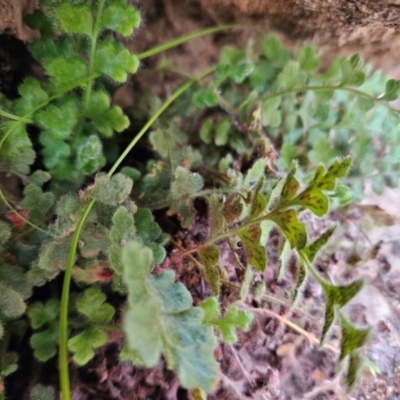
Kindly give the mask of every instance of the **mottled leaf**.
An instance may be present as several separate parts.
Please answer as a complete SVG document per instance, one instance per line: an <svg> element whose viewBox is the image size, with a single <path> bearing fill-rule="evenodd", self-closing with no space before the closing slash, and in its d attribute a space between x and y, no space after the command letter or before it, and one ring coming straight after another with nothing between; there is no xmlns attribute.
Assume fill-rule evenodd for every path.
<svg viewBox="0 0 400 400"><path fill-rule="evenodd" d="M261 229L259 225L253 225L252 227L246 228L242 230L237 234L242 242L243 246L246 251L248 258L248 263L261 272L265 270L267 262L266 252L264 247L260 245Z"/></svg>

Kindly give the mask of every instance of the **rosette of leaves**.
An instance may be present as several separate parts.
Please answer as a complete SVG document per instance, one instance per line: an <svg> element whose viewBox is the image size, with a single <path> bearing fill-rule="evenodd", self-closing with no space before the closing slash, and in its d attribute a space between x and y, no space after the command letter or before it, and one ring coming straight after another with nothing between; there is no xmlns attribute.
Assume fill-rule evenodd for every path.
<svg viewBox="0 0 400 400"><path fill-rule="evenodd" d="M361 199L363 192L363 181L367 178L372 179L373 189L381 194L385 186L397 187L400 170L399 156L400 138L399 113L389 104L398 98L400 87L399 81L385 78L378 72L372 74L370 67L364 65L358 53L349 58L339 57L333 62L331 68L324 74L318 73L319 61L316 50L311 46L302 46L295 56L286 50L275 36L267 36L255 50L241 51L228 47L223 51L212 85L195 93L193 101L200 106L217 107L209 118L204 120L200 133L202 141L218 146L225 145L240 154L249 147L248 139L253 140L254 133L267 134L279 145L280 155L279 166L287 168L293 159L298 159L301 167L305 169L320 162L328 167L336 157L352 155L353 163L346 182L351 187L355 198ZM243 68L243 75L238 79L235 66ZM221 120L221 110L225 110L227 116Z"/></svg>
<svg viewBox="0 0 400 400"><path fill-rule="evenodd" d="M140 24L140 15L135 8L123 0L101 0L97 2L72 3L68 1L51 1L44 0L43 4L49 15L38 9L26 19L31 27L40 31L41 39L35 41L30 48L33 55L42 65L47 77L45 81L39 81L31 77L26 79L19 88L20 97L7 109L0 109L0 116L4 119L0 132L0 157L3 168L21 175L27 175L35 157L31 141L26 129L28 124L33 124L40 128L39 140L43 148L42 152L43 162L53 178L60 180L74 180L79 183L83 177L100 169L105 163L105 156L103 150L103 139L111 137L116 132L120 132L129 126L129 120L118 106L110 106L110 96L101 80L103 76L119 83L126 82L129 73L135 73L139 65L138 57L132 54L112 36L103 34L111 31L128 38Z"/></svg>

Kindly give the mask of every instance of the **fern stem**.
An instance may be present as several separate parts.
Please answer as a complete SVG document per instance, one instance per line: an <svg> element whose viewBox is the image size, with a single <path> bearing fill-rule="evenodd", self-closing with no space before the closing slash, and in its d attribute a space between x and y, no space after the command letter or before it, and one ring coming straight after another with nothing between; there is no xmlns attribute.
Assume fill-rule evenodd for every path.
<svg viewBox="0 0 400 400"><path fill-rule="evenodd" d="M59 340L59 374L62 396L62 400L71 400L71 395L68 362L68 317L69 293L73 269L79 237L84 223L92 208L96 199L92 199L85 207L73 235L66 266L63 284L60 309L59 326L60 331ZM114 173L126 156L139 140L150 128L163 112L182 94L192 85L213 71L213 69L207 69L195 79L190 80L177 89L163 104L160 108L150 119L136 136L118 159L110 170L107 175L110 176Z"/></svg>
<svg viewBox="0 0 400 400"><path fill-rule="evenodd" d="M185 43L189 41L206 35L233 28L238 27L238 25L234 24L228 24L224 25L216 26L208 28L192 33L185 35L173 40L167 42L152 48L146 51L141 53L138 55L139 59L143 59L164 51Z"/></svg>
<svg viewBox="0 0 400 400"><path fill-rule="evenodd" d="M2 117L17 121L19 121L22 117L9 113L1 109L0 110L0 116L2 116Z"/></svg>
<svg viewBox="0 0 400 400"><path fill-rule="evenodd" d="M351 87L341 86L303 86L305 87L300 87L286 90L268 95L262 98L262 100L266 100L291 94L309 91L319 92L324 91L338 91L340 90L349 92L365 98L367 98L376 102L382 102L382 101L386 102L388 101L377 98L359 90L355 89Z"/></svg>
<svg viewBox="0 0 400 400"><path fill-rule="evenodd" d="M91 45L89 63L89 67L88 74L93 76L94 68L94 62L98 36L100 32L100 22L102 17L105 0L99 0L98 10L96 15L96 19L91 38ZM82 116L82 121L85 117L89 106L92 86L93 81L87 81L85 89L84 100Z"/></svg>

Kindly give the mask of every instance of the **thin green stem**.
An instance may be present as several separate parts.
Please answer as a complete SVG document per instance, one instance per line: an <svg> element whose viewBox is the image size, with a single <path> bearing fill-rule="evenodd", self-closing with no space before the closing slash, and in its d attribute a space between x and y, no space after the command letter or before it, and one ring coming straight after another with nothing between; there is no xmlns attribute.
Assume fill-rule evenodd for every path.
<svg viewBox="0 0 400 400"><path fill-rule="evenodd" d="M79 237L85 221L95 202L93 198L85 207L73 235L71 245L68 256L63 283L60 310L59 327L60 331L59 340L59 373L62 396L62 400L70 400L71 396L68 363L68 316L69 294L73 268L74 264ZM209 69L196 78L185 83L175 91L169 99L165 101L158 111L152 117L136 136L115 163L108 173L110 177L116 170L126 156L139 140L150 128L157 119L171 104L175 100L191 86L213 70Z"/></svg>
<svg viewBox="0 0 400 400"><path fill-rule="evenodd" d="M21 120L22 117L9 113L1 109L0 110L0 116L13 120L17 121Z"/></svg>
<svg viewBox="0 0 400 400"><path fill-rule="evenodd" d="M63 400L70 400L71 398L69 373L68 364L68 349L67 345L68 339L68 317L69 295L73 267L75 259L77 247L81 230L86 219L95 201L93 198L85 207L83 212L80 218L73 236L69 253L63 282L62 293L60 308L59 329L60 329L59 340L59 372L62 397Z"/></svg>
<svg viewBox="0 0 400 400"><path fill-rule="evenodd" d="M14 213L22 220L28 225L37 230L43 233L48 234L48 232L41 228L36 225L30 221L22 215L16 210L15 210L7 200L4 195L1 189L0 190L0 198L6 206L8 208Z"/></svg>
<svg viewBox="0 0 400 400"><path fill-rule="evenodd" d="M108 173L108 176L111 176L116 170L119 166L123 160L131 150L143 136L165 110L182 94L191 86L197 81L202 79L214 71L214 68L209 68L203 72L195 78L188 81L178 88L149 120L139 133L136 136L125 150L120 156Z"/></svg>
<svg viewBox="0 0 400 400"><path fill-rule="evenodd" d="M206 35L233 28L238 27L238 25L234 24L228 24L224 25L216 26L208 28L186 35L182 36L178 38L167 42L152 48L146 51L141 53L138 55L139 59L143 59L164 51L185 43L189 41Z"/></svg>
<svg viewBox="0 0 400 400"><path fill-rule="evenodd" d="M91 44L89 61L89 65L88 74L92 75L94 71L94 67L95 53L96 52L98 36L100 32L100 22L102 17L105 0L100 0L99 2L97 14L96 19L91 38ZM83 110L82 114L84 118L87 112L89 106L92 86L92 81L88 81L86 84L84 97Z"/></svg>
<svg viewBox="0 0 400 400"><path fill-rule="evenodd" d="M271 99L295 93L310 91L318 92L321 91L335 91L342 90L347 91L352 93L375 101L376 102L385 101L358 90L350 87L332 86L305 86L286 90L285 91L277 92L266 96L261 100Z"/></svg>

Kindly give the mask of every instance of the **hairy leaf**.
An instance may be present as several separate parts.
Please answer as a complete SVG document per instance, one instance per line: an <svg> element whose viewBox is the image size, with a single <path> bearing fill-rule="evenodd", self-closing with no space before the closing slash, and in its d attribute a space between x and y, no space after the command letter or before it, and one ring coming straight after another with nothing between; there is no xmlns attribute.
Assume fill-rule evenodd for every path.
<svg viewBox="0 0 400 400"><path fill-rule="evenodd" d="M76 307L79 312L83 314L92 322L98 324L105 324L109 322L114 317L115 309L110 304L106 303L106 295L102 292L100 288L96 286L93 286L85 290L85 292L76 300Z"/></svg>
<svg viewBox="0 0 400 400"><path fill-rule="evenodd" d="M98 348L102 346L107 343L108 336L107 332L99 327L95 326L90 326L82 331L82 332L68 340L68 349L74 353L73 360L79 365L85 365L88 361L94 357L94 349Z"/></svg>
<svg viewBox="0 0 400 400"><path fill-rule="evenodd" d="M24 190L24 198L21 202L21 206L29 211L30 218L34 221L38 221L42 222L50 208L53 206L55 199L55 195L50 192L43 193L42 189L35 185L28 185Z"/></svg>
<svg viewBox="0 0 400 400"><path fill-rule="evenodd" d="M57 106L51 104L43 110L35 114L35 118L38 124L48 131L56 140L63 140L70 136L75 125L79 119L79 103L77 99L73 97L64 97L62 102Z"/></svg>
<svg viewBox="0 0 400 400"><path fill-rule="evenodd" d="M21 294L7 286L0 281L0 313L7 317L12 318L18 317L24 313L26 308L26 305Z"/></svg>
<svg viewBox="0 0 400 400"><path fill-rule="evenodd" d="M114 130L120 132L129 127L130 123L128 117L125 115L120 107L116 106L110 108L110 99L108 95L100 90L92 94L87 114L92 120L97 129L106 137L112 137Z"/></svg>
<svg viewBox="0 0 400 400"><path fill-rule="evenodd" d="M193 219L193 214L191 210L191 201L190 196L203 187L203 178L197 173L192 173L187 169L183 167L177 167L175 171L175 180L172 182L169 196L171 203L171 211L176 211L181 216L183 227L187 227Z"/></svg>
<svg viewBox="0 0 400 400"><path fill-rule="evenodd" d="M231 224L237 220L240 216L242 212L243 208L243 204L241 203L241 199L239 195L237 194L233 194L229 196L228 197L223 206L223 208L222 213L228 224Z"/></svg>
<svg viewBox="0 0 400 400"><path fill-rule="evenodd" d="M280 212L276 212L269 216L268 220L269 219L276 223L282 231L289 241L292 248L301 249L306 245L307 239L307 235L305 227L302 223L298 221L296 213L293 209L289 209Z"/></svg>
<svg viewBox="0 0 400 400"><path fill-rule="evenodd" d="M63 2L57 6L54 10L54 15L58 23L58 27L62 32L69 33L77 33L84 34L88 36L92 35L93 24L92 17L92 13L88 5L84 4L71 4L68 2Z"/></svg>
<svg viewBox="0 0 400 400"><path fill-rule="evenodd" d="M77 81L83 81L87 74L87 67L84 61L80 57L76 56L66 59L61 57L53 58L49 59L44 62L44 67L46 72L49 76L52 84L55 91L61 91L67 87L71 87L71 89L75 86Z"/></svg>
<svg viewBox="0 0 400 400"><path fill-rule="evenodd" d="M222 209L223 205L221 203L217 198L213 196L207 197L208 209L208 220L210 231L210 237L214 237L223 230L224 226L224 222Z"/></svg>
<svg viewBox="0 0 400 400"><path fill-rule="evenodd" d="M135 28L139 27L141 20L140 14L135 8L130 5L126 5L119 0L112 0L110 4L106 8L102 16L100 24L102 28L110 29L126 37L130 36Z"/></svg>
<svg viewBox="0 0 400 400"><path fill-rule="evenodd" d="M126 283L129 288L129 308L124 317L124 325L129 347L136 351L147 367L154 366L158 361L162 352L166 358L168 366L175 369L183 386L189 388L200 387L208 391L212 390L217 377L216 363L213 356L213 350L216 344L215 340L209 327L202 325L203 315L203 309L196 307L192 307L192 299L190 294L182 284L174 282L175 276L173 271L167 271L155 277L149 274L153 266L153 257L150 249L137 242L132 242L125 245L123 253L123 260L125 267L124 275Z"/></svg>
<svg viewBox="0 0 400 400"><path fill-rule="evenodd" d="M132 54L120 43L111 37L105 39L98 45L95 56L95 67L97 72L107 75L116 81L122 83L126 81L129 73L135 73L139 66L139 60L137 56Z"/></svg>
<svg viewBox="0 0 400 400"><path fill-rule="evenodd" d="M98 173L95 178L95 182L86 189L80 196L84 198L93 198L105 204L112 205L117 205L123 203L127 198L132 190L133 184L132 180L126 176L120 173L115 174L111 178L103 173Z"/></svg>
<svg viewBox="0 0 400 400"><path fill-rule="evenodd" d="M352 352L350 355L348 369L345 378L345 383L349 392L353 389L357 381L359 371L361 368L363 364L363 360L361 356L356 352Z"/></svg>

